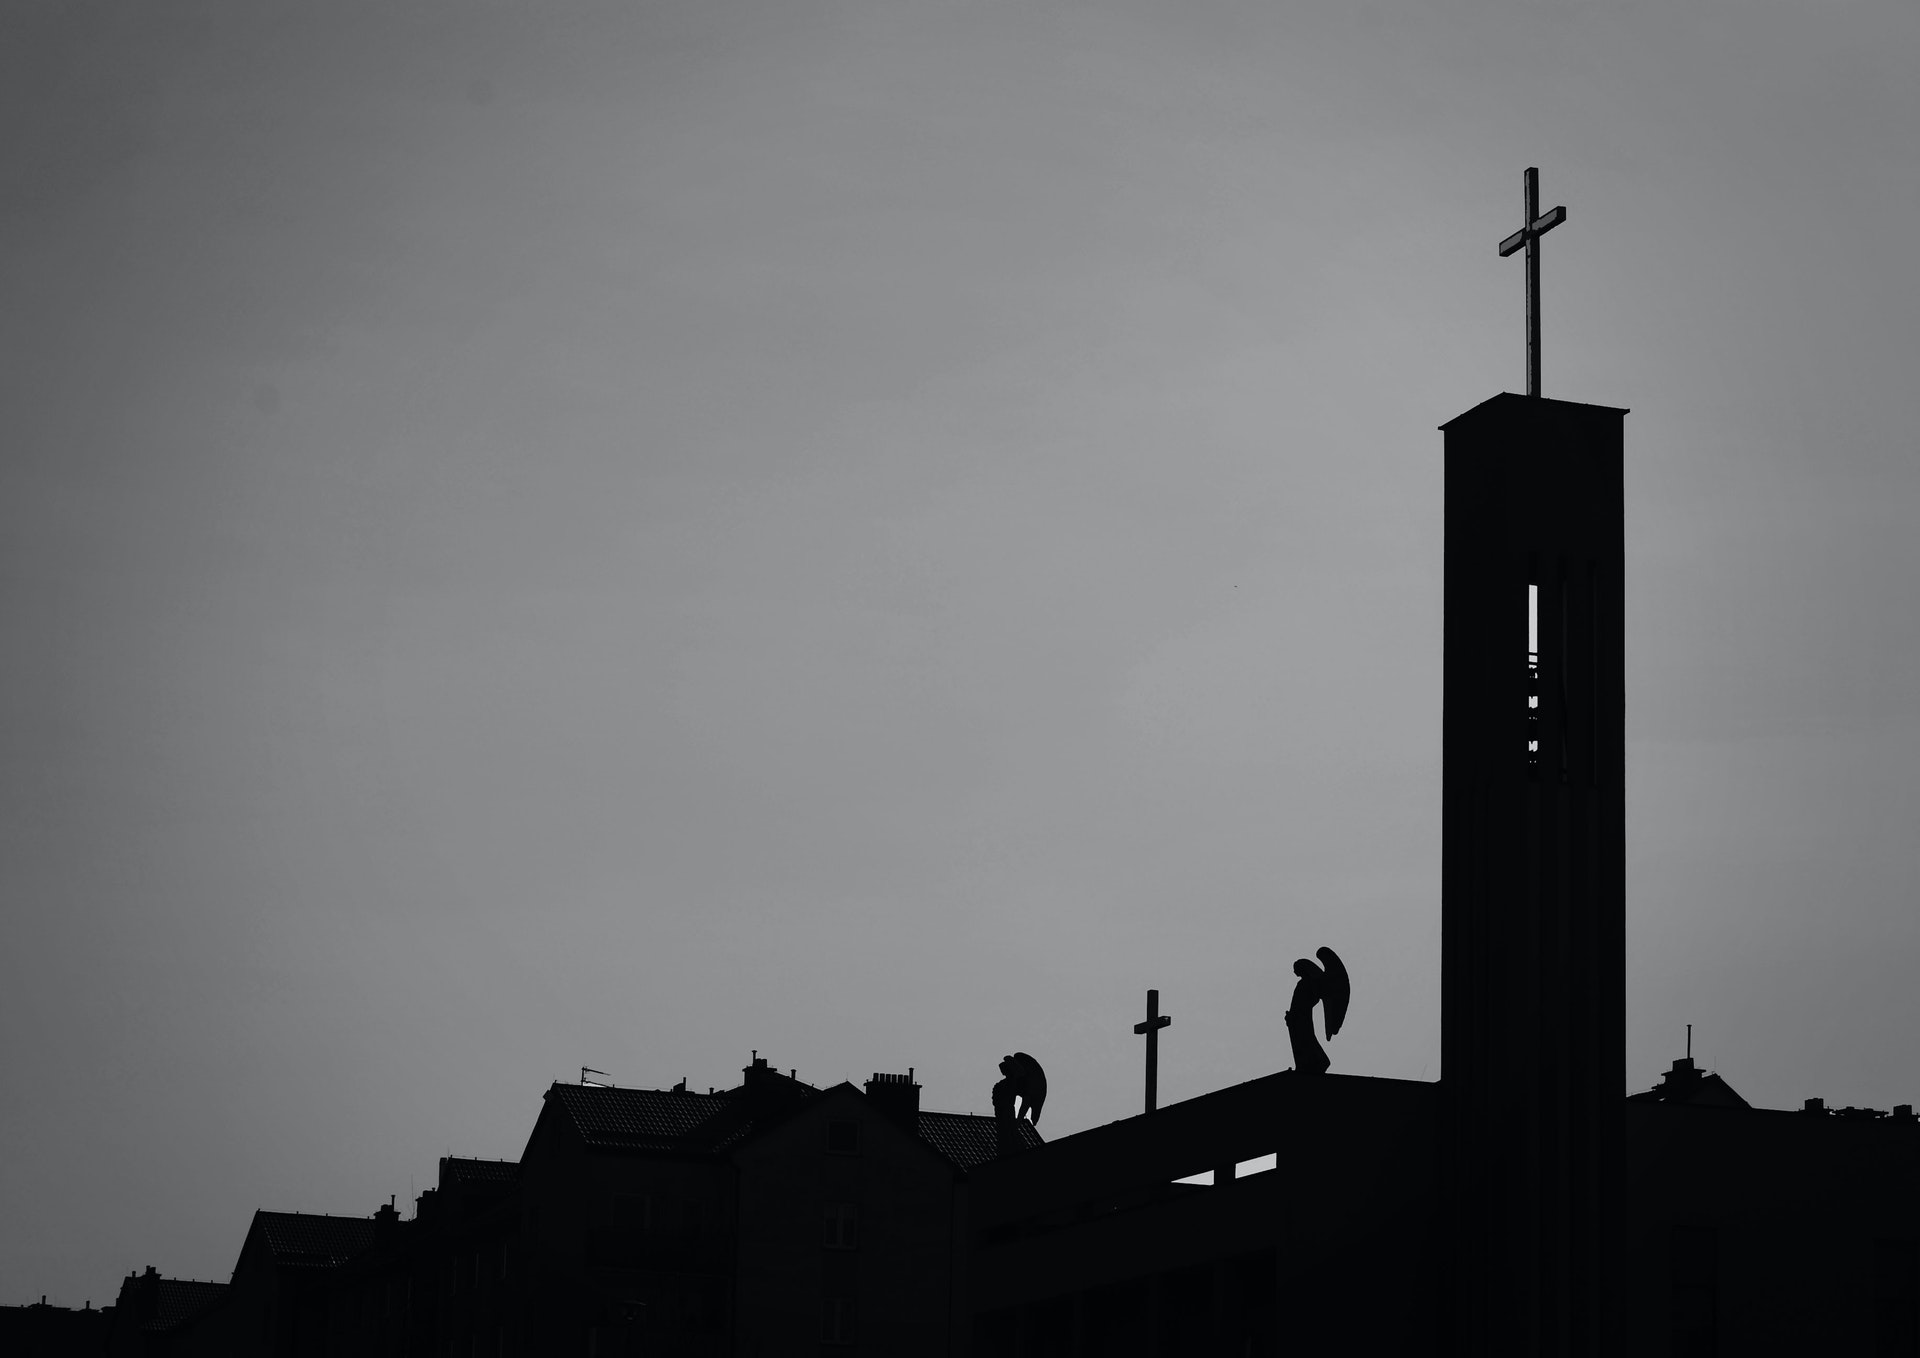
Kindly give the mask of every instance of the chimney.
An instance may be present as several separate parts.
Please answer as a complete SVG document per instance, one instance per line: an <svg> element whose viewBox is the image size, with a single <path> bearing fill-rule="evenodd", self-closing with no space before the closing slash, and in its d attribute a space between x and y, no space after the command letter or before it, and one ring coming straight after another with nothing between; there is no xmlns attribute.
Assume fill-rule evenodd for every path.
<svg viewBox="0 0 1920 1358"><path fill-rule="evenodd" d="M1892 1111L1893 1119L1897 1122L1912 1122L1916 1120L1912 1104L1897 1104Z"/></svg>
<svg viewBox="0 0 1920 1358"><path fill-rule="evenodd" d="M1682 1094L1703 1078L1703 1074L1689 1056L1674 1059L1669 1071L1665 1072L1658 1087L1665 1097L1671 1098Z"/></svg>
<svg viewBox="0 0 1920 1358"><path fill-rule="evenodd" d="M127 1316L137 1327L151 1321L158 1315L158 1285L160 1280L156 1266L148 1265L142 1273L129 1276L122 1285L118 1303L123 1315Z"/></svg>
<svg viewBox="0 0 1920 1358"><path fill-rule="evenodd" d="M1802 1111L1823 1116L1827 1113L1823 1098L1806 1098Z"/></svg>
<svg viewBox="0 0 1920 1358"><path fill-rule="evenodd" d="M374 1215L375 1227L375 1245L380 1246L391 1243L399 1220L399 1214L391 1196L389 1203L380 1207Z"/></svg>
<svg viewBox="0 0 1920 1358"><path fill-rule="evenodd" d="M802 1099L802 1094L797 1083L770 1065L767 1059L759 1056L755 1051L749 1066L744 1068L741 1090L745 1095L748 1114L754 1118L769 1116Z"/></svg>
<svg viewBox="0 0 1920 1358"><path fill-rule="evenodd" d="M874 1073L865 1086L866 1095L879 1112L913 1136L918 1136L917 1119L919 1109L921 1088L914 1080L913 1067L905 1074Z"/></svg>

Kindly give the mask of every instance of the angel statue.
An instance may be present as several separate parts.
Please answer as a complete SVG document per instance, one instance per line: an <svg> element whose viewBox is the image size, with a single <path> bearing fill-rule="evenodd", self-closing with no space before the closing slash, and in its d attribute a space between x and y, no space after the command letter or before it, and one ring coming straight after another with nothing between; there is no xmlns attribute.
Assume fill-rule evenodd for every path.
<svg viewBox="0 0 1920 1358"><path fill-rule="evenodd" d="M1316 953L1322 966L1304 958L1296 961L1292 967L1298 979L1285 1019L1294 1058L1294 1069L1300 1073L1317 1075L1327 1072L1330 1062L1314 1031L1312 1012L1316 1003L1323 1005L1326 1034L1329 1040L1340 1031L1350 1000L1350 982L1348 972L1340 958L1329 947L1320 947Z"/></svg>
<svg viewBox="0 0 1920 1358"><path fill-rule="evenodd" d="M999 1065L1003 1078L993 1086L991 1097L996 1118L1008 1121L1029 1120L1036 1126L1047 1094L1046 1076L1038 1062L1025 1052L1017 1052L1003 1058ZM1016 1096L1020 1101L1019 1109L1014 1109Z"/></svg>

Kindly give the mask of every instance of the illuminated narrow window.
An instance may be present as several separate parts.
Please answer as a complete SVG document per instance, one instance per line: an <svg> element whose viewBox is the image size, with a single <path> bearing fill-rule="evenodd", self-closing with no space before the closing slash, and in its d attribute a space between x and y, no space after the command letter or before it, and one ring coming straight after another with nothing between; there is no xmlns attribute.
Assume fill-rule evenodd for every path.
<svg viewBox="0 0 1920 1358"><path fill-rule="evenodd" d="M1529 771L1536 771L1539 763L1540 741L1540 692L1538 584L1528 583L1527 640L1528 683L1527 692L1527 760Z"/></svg>

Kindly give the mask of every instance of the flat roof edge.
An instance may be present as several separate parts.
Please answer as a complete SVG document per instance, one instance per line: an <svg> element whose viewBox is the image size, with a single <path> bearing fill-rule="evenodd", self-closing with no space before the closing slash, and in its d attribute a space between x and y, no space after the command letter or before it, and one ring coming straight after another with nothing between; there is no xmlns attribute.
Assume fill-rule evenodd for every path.
<svg viewBox="0 0 1920 1358"><path fill-rule="evenodd" d="M1623 416L1630 412L1632 408L1562 400L1558 398L1530 397L1510 392L1500 392L1436 427L1443 431L1484 411L1491 406L1515 401L1528 402L1538 401L1546 405L1577 408L1581 410L1602 411Z"/></svg>

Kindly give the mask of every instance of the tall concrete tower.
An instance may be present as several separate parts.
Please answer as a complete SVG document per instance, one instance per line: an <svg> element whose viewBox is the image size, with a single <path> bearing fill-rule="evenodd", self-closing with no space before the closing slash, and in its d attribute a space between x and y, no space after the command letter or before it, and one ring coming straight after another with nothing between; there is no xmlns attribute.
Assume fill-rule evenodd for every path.
<svg viewBox="0 0 1920 1358"><path fill-rule="evenodd" d="M1479 1355L1586 1355L1618 1350L1606 1341L1624 1093L1623 409L1502 393L1445 424L1442 1091L1448 1191L1442 1229L1455 1272L1448 1290L1454 1351Z"/></svg>

